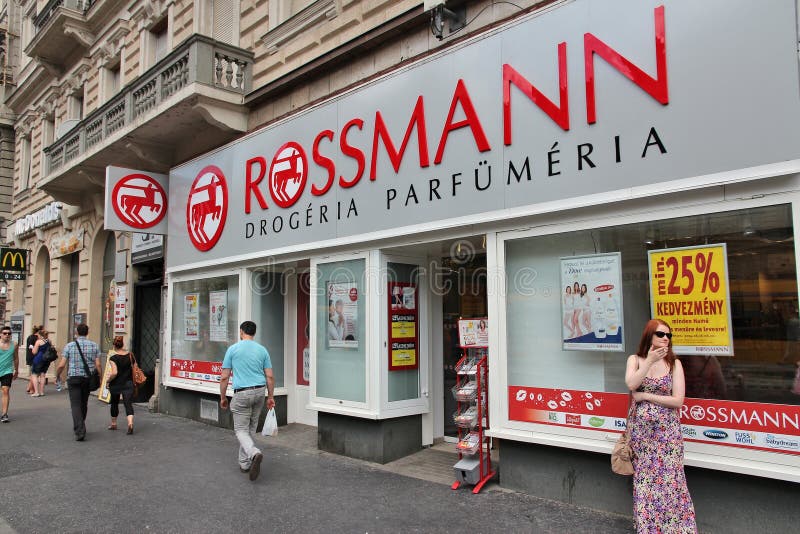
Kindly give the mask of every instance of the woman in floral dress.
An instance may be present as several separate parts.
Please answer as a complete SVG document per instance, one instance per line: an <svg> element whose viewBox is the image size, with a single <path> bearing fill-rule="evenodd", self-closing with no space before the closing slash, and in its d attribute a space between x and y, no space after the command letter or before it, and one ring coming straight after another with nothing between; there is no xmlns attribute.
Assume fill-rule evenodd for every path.
<svg viewBox="0 0 800 534"><path fill-rule="evenodd" d="M687 487L683 464L684 448L678 412L684 401L685 385L683 369L672 350L671 329L663 320L651 319L645 326L637 353L628 357L625 382L632 392L634 408L629 418L634 471L633 486L634 517L637 533L697 533L693 503Z"/></svg>

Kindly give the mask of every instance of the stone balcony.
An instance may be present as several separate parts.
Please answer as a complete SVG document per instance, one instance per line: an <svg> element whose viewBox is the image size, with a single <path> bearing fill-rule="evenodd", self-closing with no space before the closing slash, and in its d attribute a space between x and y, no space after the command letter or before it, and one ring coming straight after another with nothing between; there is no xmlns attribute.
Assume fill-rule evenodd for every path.
<svg viewBox="0 0 800 534"><path fill-rule="evenodd" d="M95 40L95 33L106 23L114 8L115 0L50 0L41 8L33 20L35 34L24 51L27 55L60 69L76 53L83 53L91 47Z"/></svg>
<svg viewBox="0 0 800 534"><path fill-rule="evenodd" d="M164 173L174 165L234 139L247 129L248 110L243 104L245 94L251 91L253 56L251 52L198 35L193 35L113 98L87 116L68 132L45 149L44 176L37 186L59 201L77 205L87 195L103 193L105 166L110 165Z"/></svg>

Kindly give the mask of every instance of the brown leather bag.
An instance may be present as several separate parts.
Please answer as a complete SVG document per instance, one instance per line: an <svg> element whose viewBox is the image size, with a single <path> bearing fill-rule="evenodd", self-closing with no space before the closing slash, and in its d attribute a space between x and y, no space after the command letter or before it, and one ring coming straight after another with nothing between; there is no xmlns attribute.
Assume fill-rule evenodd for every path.
<svg viewBox="0 0 800 534"><path fill-rule="evenodd" d="M133 384L137 387L146 382L146 376L140 368L133 357L132 353L129 353L129 357L131 362L132 378Z"/></svg>
<svg viewBox="0 0 800 534"><path fill-rule="evenodd" d="M611 466L614 473L627 476L633 475L634 471L632 462L633 458L633 452L630 445L630 426L634 418L631 414L635 414L635 404L631 397L626 425L626 429L614 445L611 456Z"/></svg>

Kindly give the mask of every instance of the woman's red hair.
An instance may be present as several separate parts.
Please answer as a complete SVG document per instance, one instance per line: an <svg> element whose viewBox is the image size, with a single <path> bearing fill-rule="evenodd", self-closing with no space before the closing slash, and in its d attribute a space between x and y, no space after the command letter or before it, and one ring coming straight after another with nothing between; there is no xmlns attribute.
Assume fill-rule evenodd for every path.
<svg viewBox="0 0 800 534"><path fill-rule="evenodd" d="M671 333L671 327L664 321L660 319L651 319L646 324L644 328L637 352L636 354L641 357L646 358L651 346L651 341L654 334L657 330L659 326L665 326ZM668 348L668 352L664 359L667 363L671 373L673 370L674 364L676 357L672 349L672 341L670 338Z"/></svg>

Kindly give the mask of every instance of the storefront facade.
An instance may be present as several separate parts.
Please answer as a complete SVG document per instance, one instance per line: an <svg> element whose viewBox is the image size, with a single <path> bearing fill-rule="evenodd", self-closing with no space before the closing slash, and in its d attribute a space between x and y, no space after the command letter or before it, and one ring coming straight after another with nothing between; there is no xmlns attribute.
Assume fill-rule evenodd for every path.
<svg viewBox="0 0 800 534"><path fill-rule="evenodd" d="M628 482L610 473L607 455L626 422L625 360L636 348L643 325L653 315L671 322L687 378L687 399L682 415L689 478L701 523L759 528L784 526L800 474L800 386L794 383L800 336L794 231L800 199L800 135L794 125L800 114L795 1L785 0L764 6L746 2L593 2L577 0L527 15L288 116L169 171L168 304L162 399L164 410L222 422L215 403L222 355L238 338L238 323L249 318L260 326L256 337L272 354L282 419L318 425L320 448L384 463L446 437L449 418L446 385L450 324L458 315L489 318L489 435L502 441L500 484L550 498L630 514ZM396 286L410 296L403 344L395 344L393 297ZM725 510L713 507L722 490Z"/></svg>

